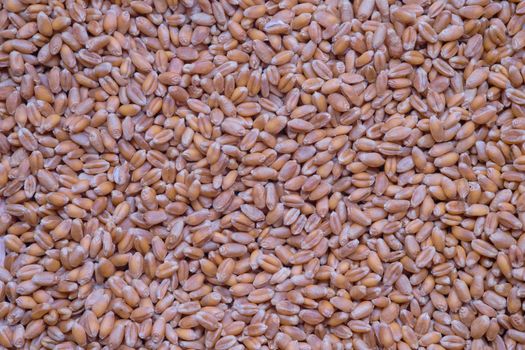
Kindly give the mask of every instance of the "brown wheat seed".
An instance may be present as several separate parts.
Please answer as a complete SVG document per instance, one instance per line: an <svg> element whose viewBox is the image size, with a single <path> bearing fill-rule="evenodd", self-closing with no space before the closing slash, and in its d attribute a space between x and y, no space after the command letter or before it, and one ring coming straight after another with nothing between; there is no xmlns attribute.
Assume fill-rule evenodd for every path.
<svg viewBox="0 0 525 350"><path fill-rule="evenodd" d="M0 347L10 349L230 349L332 350L399 349L521 349L525 347L523 300L525 296L525 174L524 1L437 0L404 2L393 0L266 1L260 0L33 1L5 0L0 5Z"/></svg>

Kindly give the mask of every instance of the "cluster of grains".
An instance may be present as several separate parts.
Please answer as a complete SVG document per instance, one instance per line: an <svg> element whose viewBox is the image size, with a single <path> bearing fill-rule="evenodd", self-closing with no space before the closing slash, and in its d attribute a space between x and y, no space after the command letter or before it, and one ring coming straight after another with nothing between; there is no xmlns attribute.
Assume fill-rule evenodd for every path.
<svg viewBox="0 0 525 350"><path fill-rule="evenodd" d="M525 349L525 321L522 304L525 294L525 29L525 1L460 0L139 0L2 0L0 12L0 347L30 349L290 350L441 349Z"/></svg>

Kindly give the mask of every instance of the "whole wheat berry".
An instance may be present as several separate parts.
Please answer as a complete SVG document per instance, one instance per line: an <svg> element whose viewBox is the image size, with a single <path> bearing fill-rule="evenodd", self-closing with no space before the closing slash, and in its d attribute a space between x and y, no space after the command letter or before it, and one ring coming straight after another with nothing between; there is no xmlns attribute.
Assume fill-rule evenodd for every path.
<svg viewBox="0 0 525 350"><path fill-rule="evenodd" d="M143 1L71 0L3 0L0 4L0 349L318 350L414 349L449 350L524 349L525 249L525 1L458 0L147 0Z"/></svg>

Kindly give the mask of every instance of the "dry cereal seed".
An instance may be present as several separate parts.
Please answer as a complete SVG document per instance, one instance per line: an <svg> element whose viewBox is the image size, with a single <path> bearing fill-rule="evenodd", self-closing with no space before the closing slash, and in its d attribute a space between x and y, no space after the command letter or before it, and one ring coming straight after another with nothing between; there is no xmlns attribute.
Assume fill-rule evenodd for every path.
<svg viewBox="0 0 525 350"><path fill-rule="evenodd" d="M525 137L524 3L519 1L393 0L286 1L164 0L126 1L33 1L5 0L0 8L0 320L0 347L11 349L325 349L521 349L525 343L524 314Z"/></svg>

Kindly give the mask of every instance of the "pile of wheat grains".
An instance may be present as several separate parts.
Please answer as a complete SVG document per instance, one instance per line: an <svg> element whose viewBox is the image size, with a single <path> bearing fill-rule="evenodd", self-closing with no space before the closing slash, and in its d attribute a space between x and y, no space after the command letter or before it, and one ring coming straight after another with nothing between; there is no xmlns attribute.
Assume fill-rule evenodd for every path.
<svg viewBox="0 0 525 350"><path fill-rule="evenodd" d="M525 324L522 302L525 297L525 29L525 1L460 0L137 0L2 0L0 8L0 349L36 349L280 350L451 349L525 349Z"/></svg>

